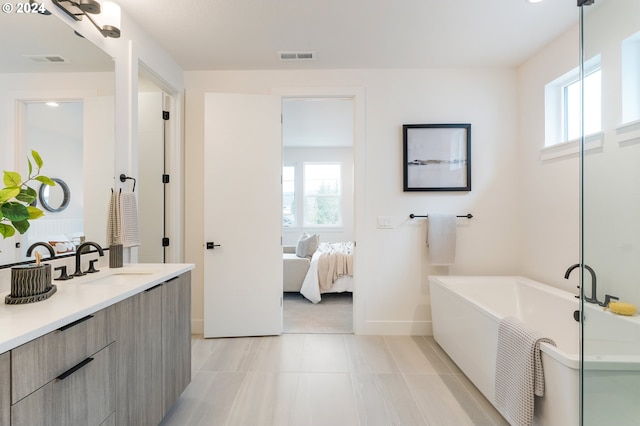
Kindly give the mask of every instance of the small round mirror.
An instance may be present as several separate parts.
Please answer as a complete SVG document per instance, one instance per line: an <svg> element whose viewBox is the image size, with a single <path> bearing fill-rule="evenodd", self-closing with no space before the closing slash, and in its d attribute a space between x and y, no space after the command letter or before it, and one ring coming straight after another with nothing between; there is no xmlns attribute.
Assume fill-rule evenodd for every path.
<svg viewBox="0 0 640 426"><path fill-rule="evenodd" d="M70 191L68 185L63 180L56 178L51 179L57 184L55 186L51 186L43 184L40 186L39 193L39 200L43 208L50 212L59 212L64 210L68 206L70 199Z"/></svg>

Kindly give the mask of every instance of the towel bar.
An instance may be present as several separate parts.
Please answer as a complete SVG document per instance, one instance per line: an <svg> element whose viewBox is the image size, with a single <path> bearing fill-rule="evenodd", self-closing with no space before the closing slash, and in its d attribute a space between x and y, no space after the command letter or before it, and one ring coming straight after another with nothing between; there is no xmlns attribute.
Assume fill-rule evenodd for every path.
<svg viewBox="0 0 640 426"><path fill-rule="evenodd" d="M408 216L412 219L415 218L428 218L428 215L416 215L412 213ZM462 218L466 218L470 219L474 217L473 216L472 214L467 214L465 215L458 215L455 217Z"/></svg>

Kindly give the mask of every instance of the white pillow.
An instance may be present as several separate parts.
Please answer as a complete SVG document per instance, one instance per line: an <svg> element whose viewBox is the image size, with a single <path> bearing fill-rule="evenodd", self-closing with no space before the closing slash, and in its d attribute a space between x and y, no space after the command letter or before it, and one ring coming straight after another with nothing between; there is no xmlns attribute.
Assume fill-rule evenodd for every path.
<svg viewBox="0 0 640 426"><path fill-rule="evenodd" d="M319 234L308 235L307 233L303 233L299 239L297 243L296 250L296 255L303 258L307 257L310 258L317 249L319 244Z"/></svg>

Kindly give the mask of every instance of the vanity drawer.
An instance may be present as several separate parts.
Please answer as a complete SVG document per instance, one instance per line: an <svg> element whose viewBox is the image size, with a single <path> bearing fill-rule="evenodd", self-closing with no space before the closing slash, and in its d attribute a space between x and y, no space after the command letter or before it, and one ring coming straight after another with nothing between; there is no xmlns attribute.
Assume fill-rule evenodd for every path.
<svg viewBox="0 0 640 426"><path fill-rule="evenodd" d="M12 426L24 425L29 426L48 425L52 426L67 425L79 425L96 426L109 423L104 423L115 410L115 352L114 343L83 360L44 386L11 407Z"/></svg>
<svg viewBox="0 0 640 426"><path fill-rule="evenodd" d="M113 341L109 325L112 310L108 308L97 312L16 348L11 351L11 400L13 404L38 389L106 346Z"/></svg>

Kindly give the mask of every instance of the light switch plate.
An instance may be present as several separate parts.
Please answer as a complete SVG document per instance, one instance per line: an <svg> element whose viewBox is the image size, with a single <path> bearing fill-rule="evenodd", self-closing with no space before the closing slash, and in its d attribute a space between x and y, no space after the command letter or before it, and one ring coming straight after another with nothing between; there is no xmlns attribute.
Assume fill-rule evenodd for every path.
<svg viewBox="0 0 640 426"><path fill-rule="evenodd" d="M377 220L377 225L378 229L393 229L393 218L389 217L378 217Z"/></svg>

